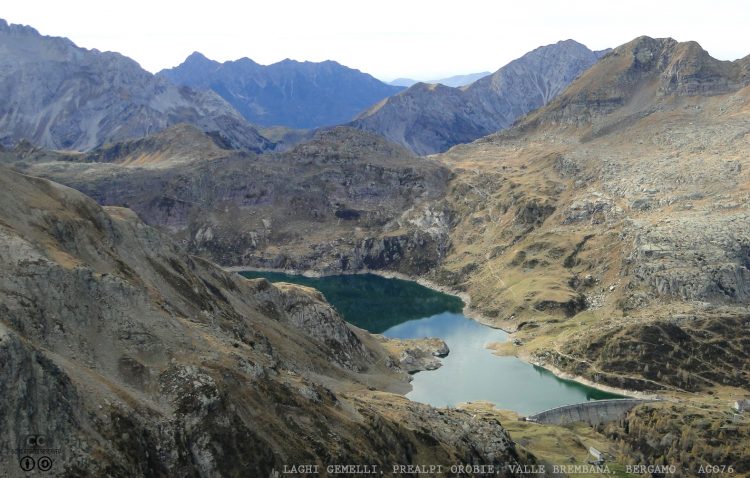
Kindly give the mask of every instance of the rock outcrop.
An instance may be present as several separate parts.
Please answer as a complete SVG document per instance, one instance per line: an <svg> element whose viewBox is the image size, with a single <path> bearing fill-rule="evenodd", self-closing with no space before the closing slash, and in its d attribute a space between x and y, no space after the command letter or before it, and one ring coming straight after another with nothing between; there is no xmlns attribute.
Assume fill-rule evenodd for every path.
<svg viewBox="0 0 750 478"><path fill-rule="evenodd" d="M438 359L446 357L449 353L449 349L447 345L443 340L436 338L412 339L401 339L387 338L383 336L377 336L385 348L395 357L398 362L400 367L409 373L414 373L426 370L434 370L442 366L442 362Z"/></svg>
<svg viewBox="0 0 750 478"><path fill-rule="evenodd" d="M135 61L116 53L79 48L68 39L43 36L29 26L11 25L0 19L0 143L11 146L23 139L45 148L86 151L108 143L146 136L178 123L189 123L202 130L219 135L233 147L257 152L271 148L273 144L265 138L225 101L213 92L204 92L177 86L142 69Z"/></svg>

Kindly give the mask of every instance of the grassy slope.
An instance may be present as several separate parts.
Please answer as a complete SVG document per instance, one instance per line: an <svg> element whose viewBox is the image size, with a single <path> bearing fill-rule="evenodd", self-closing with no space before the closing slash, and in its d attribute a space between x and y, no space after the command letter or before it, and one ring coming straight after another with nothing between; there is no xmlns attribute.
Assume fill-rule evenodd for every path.
<svg viewBox="0 0 750 478"><path fill-rule="evenodd" d="M451 237L454 248L434 278L468 292L479 311L499 325L518 330L513 336L524 343L511 352L599 383L628 389L653 390L678 401L666 408L641 407L604 433L616 443L623 463L639 454L642 460L661 460L686 466L691 474L699 463L733 463L744 473L750 471L747 421L739 423L731 433L725 430L729 403L750 391L750 346L742 248L747 247L747 199L750 192L750 88L686 95L672 95L663 82L668 73L638 75L631 70L632 53L621 51L590 70L553 104L526 118L516 129L453 149L438 158L456 172L447 199L458 220ZM693 45L670 47L669 65L685 65L685 77L710 69L735 82L739 66L715 65L696 53ZM689 410L697 410L714 433L693 433ZM678 437L666 447L654 442L653 428ZM535 432L519 428L514 436ZM728 280L721 271L732 271Z"/></svg>

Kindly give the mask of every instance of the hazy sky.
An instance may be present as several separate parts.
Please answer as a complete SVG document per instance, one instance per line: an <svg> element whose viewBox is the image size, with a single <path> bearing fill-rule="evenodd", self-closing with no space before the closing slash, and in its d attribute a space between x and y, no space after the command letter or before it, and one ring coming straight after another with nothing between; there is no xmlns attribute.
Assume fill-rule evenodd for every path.
<svg viewBox="0 0 750 478"><path fill-rule="evenodd" d="M681 41L696 40L716 58L732 60L750 54L750 9L746 2L729 0L697 1L630 0L617 2L585 0L525 0L503 1L454 0L450 2L415 0L333 0L195 1L136 0L113 2L83 0L49 1L25 0L4 2L0 16L10 22L32 25L43 34L69 37L81 47L117 51L134 59L151 72L179 64L195 50L219 61L248 57L264 65L287 58L315 61L331 59L386 80L403 77L427 80L453 75L496 69L536 47L571 37L593 49L612 48L643 34L656 37L669 36Z"/></svg>

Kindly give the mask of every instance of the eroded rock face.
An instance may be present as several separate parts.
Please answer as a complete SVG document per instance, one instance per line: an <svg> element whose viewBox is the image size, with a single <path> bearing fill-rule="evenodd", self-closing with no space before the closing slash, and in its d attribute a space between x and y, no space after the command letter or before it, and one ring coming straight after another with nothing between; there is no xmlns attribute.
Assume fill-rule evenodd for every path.
<svg viewBox="0 0 750 478"><path fill-rule="evenodd" d="M708 216L690 214L660 224L638 227L630 260L634 265L632 272L634 278L653 291L655 295L672 297L677 299L715 303L746 304L750 301L750 232L747 228L750 217L745 211Z"/></svg>
<svg viewBox="0 0 750 478"><path fill-rule="evenodd" d="M288 324L296 329L304 330L306 334L323 344L325 350L332 355L335 361L343 366L358 371L366 369L368 363L372 362L373 356L352 330L329 305L321 293L315 289L291 284L280 284L274 287L264 279L257 279L256 287L258 291L256 298L262 302L262 307L270 316L285 319Z"/></svg>
<svg viewBox="0 0 750 478"><path fill-rule="evenodd" d="M430 408L388 393L373 391L405 386L406 374L395 367L388 353L368 334L347 325L314 290L288 285L274 286L263 280L252 281L226 273L204 260L187 256L165 236L141 222L132 211L121 208L102 209L94 201L67 187L2 169L0 176L0 361L0 390L5 398L0 406L0 440L4 470L14 470L18 459L12 452L30 435L41 435L58 450L51 473L66 476L267 476L291 463L370 463L383 465L417 462L424 458L476 463L515 463L519 458L501 425L494 421L479 421L466 428L466 414L450 411L445 418Z"/></svg>

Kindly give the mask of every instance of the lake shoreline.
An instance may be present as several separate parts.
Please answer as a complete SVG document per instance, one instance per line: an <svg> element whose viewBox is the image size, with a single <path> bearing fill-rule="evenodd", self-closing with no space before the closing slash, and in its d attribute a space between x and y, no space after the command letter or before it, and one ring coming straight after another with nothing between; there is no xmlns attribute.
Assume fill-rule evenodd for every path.
<svg viewBox="0 0 750 478"><path fill-rule="evenodd" d="M510 335L516 331L498 327L490 319L471 307L471 297L467 293L450 288L420 277L414 277L402 273L391 271L363 270L359 271L343 271L327 274L312 270L306 270L302 271L293 269L263 268L240 266L224 267L226 271L238 273L245 272L262 272L281 273L312 278L317 278L342 275L363 275L370 274L390 279L397 279L414 282L432 290L456 297L462 300L464 307L462 313L468 318L488 327L506 332L508 336L505 343L510 342ZM640 391L623 389L594 382L584 377L571 374L551 365L538 362L529 355L523 354L514 354L519 360L544 369L561 379L575 382L600 391L620 395L627 397L649 399L662 398L655 394L649 394Z"/></svg>
<svg viewBox="0 0 750 478"><path fill-rule="evenodd" d="M551 365L541 363L535 360L527 354L520 354L515 356L521 360L544 369L561 379L566 380L573 381L604 392L620 395L626 398L634 398L648 400L661 400L664 398L656 394L652 394L639 391L623 389L594 382L584 377L571 374Z"/></svg>
<svg viewBox="0 0 750 478"><path fill-rule="evenodd" d="M391 271L366 270L356 271L341 271L328 274L323 273L313 270L306 270L302 271L294 269L263 268L240 266L233 266L231 267L224 267L224 270L237 273L244 272L265 272L282 273L292 275L298 275L310 278L317 278L344 275L363 275L370 274L390 279L398 279L413 282L435 291L456 297L462 300L464 306L462 312L465 316L482 324L490 328L502 330L511 335L515 330L499 327L490 319L477 310L471 307L471 297L467 293L441 285L427 279L407 275L402 273Z"/></svg>

